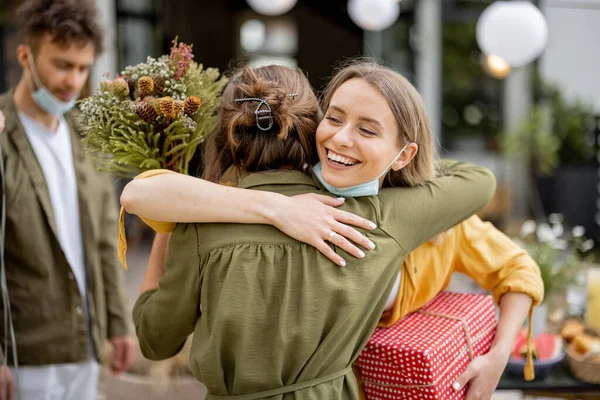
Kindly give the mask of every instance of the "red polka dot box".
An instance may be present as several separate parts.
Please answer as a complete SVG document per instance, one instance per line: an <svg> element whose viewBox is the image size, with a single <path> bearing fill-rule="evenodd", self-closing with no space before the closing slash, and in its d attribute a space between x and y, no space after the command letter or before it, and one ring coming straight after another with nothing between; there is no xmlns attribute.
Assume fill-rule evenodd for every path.
<svg viewBox="0 0 600 400"><path fill-rule="evenodd" d="M452 388L452 384L465 369L471 359L489 351L496 330L496 317L493 302L490 296L446 292L442 292L420 310L410 314L389 328L377 328L359 357L359 364L366 394L369 400L380 399L409 399L456 400L465 399L466 389L456 392Z"/></svg>

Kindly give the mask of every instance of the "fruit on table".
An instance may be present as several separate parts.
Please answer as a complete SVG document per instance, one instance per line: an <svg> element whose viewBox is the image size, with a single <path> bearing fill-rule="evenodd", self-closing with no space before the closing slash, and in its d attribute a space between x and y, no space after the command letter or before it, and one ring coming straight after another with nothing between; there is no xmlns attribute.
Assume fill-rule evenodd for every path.
<svg viewBox="0 0 600 400"><path fill-rule="evenodd" d="M550 333L542 333L533 339L532 344L532 351L534 360L544 361L554 359L558 357L561 351L563 342L561 337L558 335ZM525 330L521 330L517 336L513 347L513 351L511 355L512 359L525 359L527 354L527 333Z"/></svg>

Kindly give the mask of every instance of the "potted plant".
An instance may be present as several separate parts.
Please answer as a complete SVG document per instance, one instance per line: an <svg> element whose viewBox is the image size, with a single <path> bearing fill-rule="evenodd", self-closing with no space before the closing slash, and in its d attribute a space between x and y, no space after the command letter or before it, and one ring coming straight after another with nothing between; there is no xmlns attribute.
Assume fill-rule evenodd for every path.
<svg viewBox="0 0 600 400"><path fill-rule="evenodd" d="M545 290L544 302L535 309L533 327L534 335L545 332L549 305L553 306L558 298L564 298L570 286L578 284L578 279L581 275L582 269L593 261L593 255L591 251L594 246L593 240L585 237L585 229L581 226L576 226L569 231L563 224L563 216L559 214L551 214L547 220L538 223L532 220L526 221L522 224L519 237L513 239L530 254L539 266Z"/></svg>
<svg viewBox="0 0 600 400"><path fill-rule="evenodd" d="M536 92L539 102L533 106L529 115L513 130L503 133L500 139L502 151L507 157L522 159L530 165L533 175L532 189L535 200L532 207L537 217L554 213L561 213L571 225L582 225L592 237L598 230L594 218L597 195L596 191L597 175L595 165L596 149L594 128L596 120L592 106L580 100L568 100L558 86L539 79L536 85Z"/></svg>

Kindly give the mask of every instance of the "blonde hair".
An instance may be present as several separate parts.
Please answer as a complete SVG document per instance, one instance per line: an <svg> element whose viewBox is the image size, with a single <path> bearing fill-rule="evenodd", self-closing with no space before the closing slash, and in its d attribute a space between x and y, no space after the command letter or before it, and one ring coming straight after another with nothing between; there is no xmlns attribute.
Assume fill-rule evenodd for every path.
<svg viewBox="0 0 600 400"><path fill-rule="evenodd" d="M399 133L399 146L401 147L408 143L415 143L419 146L417 153L411 162L398 171L390 170L384 181L384 186L411 186L420 184L432 179L435 174L434 166L435 150L433 135L431 131L429 119L421 96L411 83L403 76L371 59L355 59L348 62L337 71L324 90L321 101L323 110L327 110L335 91L343 84L352 79L362 79L376 89L385 97L390 108L396 119Z"/></svg>
<svg viewBox="0 0 600 400"><path fill-rule="evenodd" d="M225 172L233 170L241 174L273 170L292 169L307 172L306 166L312 166L317 160L315 137L315 132L322 115L317 98L306 76L299 70L281 66L271 65L258 68L245 67L232 76L222 95L219 103L216 128L209 138L206 146L204 178L214 182L219 182ZM256 111L258 102L235 100L248 98L264 99L272 110L273 124L266 132L257 125Z"/></svg>

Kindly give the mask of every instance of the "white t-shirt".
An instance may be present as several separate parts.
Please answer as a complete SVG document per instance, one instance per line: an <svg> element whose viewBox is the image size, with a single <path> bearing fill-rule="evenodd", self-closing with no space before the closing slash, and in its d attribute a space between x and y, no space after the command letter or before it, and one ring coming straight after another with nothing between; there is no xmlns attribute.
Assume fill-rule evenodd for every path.
<svg viewBox="0 0 600 400"><path fill-rule="evenodd" d="M60 245L72 270L82 296L84 305L86 305L86 278L79 209L79 204L70 133L68 125L64 118L60 117L58 128L55 132L40 124L23 113L19 113L19 117L42 169L49 192L51 202Z"/></svg>
<svg viewBox="0 0 600 400"><path fill-rule="evenodd" d="M399 292L399 288L401 280L401 271L400 271L397 277L393 287L392 291L389 296L385 306L384 310L387 311L392 309L396 301Z"/></svg>

